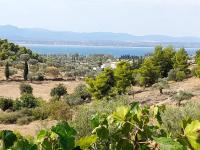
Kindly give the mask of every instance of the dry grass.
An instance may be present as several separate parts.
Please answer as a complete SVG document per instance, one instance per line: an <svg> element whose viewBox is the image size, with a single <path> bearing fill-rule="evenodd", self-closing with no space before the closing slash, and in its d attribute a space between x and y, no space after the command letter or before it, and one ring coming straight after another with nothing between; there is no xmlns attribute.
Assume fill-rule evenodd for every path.
<svg viewBox="0 0 200 150"><path fill-rule="evenodd" d="M35 121L27 125L22 125L12 124L8 125L0 124L0 130L11 130L21 134L24 136L30 136L35 137L38 132L42 129L48 129L55 125L56 125L57 121L43 120L45 121Z"/></svg>
<svg viewBox="0 0 200 150"><path fill-rule="evenodd" d="M158 90L154 89L150 87L151 88L146 88L143 92L136 94L135 95L134 99L139 101L142 103L150 105L157 104L172 104L172 101L170 100L170 96L168 93L173 91L176 92L180 90L183 90L191 93L195 96L191 99L196 100L198 100L200 97L200 79L195 77L194 77L187 79L181 82L171 82L169 83L170 87L169 89L164 89L164 94L161 95ZM142 88L138 87L133 87L133 89L137 91L138 90L143 90Z"/></svg>
<svg viewBox="0 0 200 150"><path fill-rule="evenodd" d="M73 93L74 89L80 84L85 82L82 81L44 81L39 83L30 83L33 88L33 95L37 97L40 97L45 100L49 100L50 98L50 92L52 88L56 86L56 85L60 83L64 84L67 88L68 93ZM19 97L20 95L20 93L19 86L21 82L9 81L10 82L5 81L1 81L0 84L0 96L14 98L14 99Z"/></svg>

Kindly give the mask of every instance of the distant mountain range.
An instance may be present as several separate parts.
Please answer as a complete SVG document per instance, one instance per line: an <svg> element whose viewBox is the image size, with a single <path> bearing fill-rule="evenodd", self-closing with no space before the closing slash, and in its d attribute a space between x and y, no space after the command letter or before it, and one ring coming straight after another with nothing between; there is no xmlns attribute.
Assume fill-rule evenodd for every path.
<svg viewBox="0 0 200 150"><path fill-rule="evenodd" d="M52 31L44 29L36 28L19 28L14 26L8 25L3 25L1 26L0 27L0 38L4 39L5 38L15 42L26 42L31 43L31 42L35 43L40 42L38 43L47 42L64 42L68 43L72 42L79 43L77 42L88 43L102 43L124 43L156 43L200 43L200 37L176 37L161 35L153 35L137 36L124 33L101 32L85 33L70 32L62 31Z"/></svg>

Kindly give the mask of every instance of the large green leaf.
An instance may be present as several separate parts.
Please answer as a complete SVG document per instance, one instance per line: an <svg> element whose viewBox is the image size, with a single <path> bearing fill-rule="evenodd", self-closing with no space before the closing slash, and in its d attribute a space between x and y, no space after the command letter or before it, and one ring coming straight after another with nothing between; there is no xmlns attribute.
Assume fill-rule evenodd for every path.
<svg viewBox="0 0 200 150"><path fill-rule="evenodd" d="M28 141L29 140L23 139L19 139L15 144L13 148L11 149L14 150L37 150L38 148L36 144L33 144Z"/></svg>
<svg viewBox="0 0 200 150"><path fill-rule="evenodd" d="M118 107L114 113L113 111L112 117L114 120L115 121L120 122L124 122L125 121L128 114L130 110L128 107L122 106L120 107Z"/></svg>
<svg viewBox="0 0 200 150"><path fill-rule="evenodd" d="M48 131L44 130L43 130L39 131L39 133L37 135L37 142L40 142L38 143L45 141L43 140L47 137L45 136L48 136Z"/></svg>
<svg viewBox="0 0 200 150"><path fill-rule="evenodd" d="M184 147L178 142L173 140L173 139L165 137L161 137L159 138L155 138L153 139L157 142L159 146L159 150L184 150Z"/></svg>
<svg viewBox="0 0 200 150"><path fill-rule="evenodd" d="M61 148L65 150L69 150L68 149L70 150L74 148L75 146L75 140L76 130L75 132L74 128L70 127L68 123L66 122L61 122L63 123L59 123L59 124L52 128L52 132L56 133L58 136L59 141L60 145Z"/></svg>
<svg viewBox="0 0 200 150"><path fill-rule="evenodd" d="M98 137L98 138L103 139L108 139L109 135L109 132L108 127L107 129L105 125L100 125L100 126L94 129L93 132L94 133L96 133Z"/></svg>
<svg viewBox="0 0 200 150"><path fill-rule="evenodd" d="M187 138L192 147L196 150L200 150L200 121L196 120L196 121L191 122L191 124L188 124L186 127L184 131L185 135Z"/></svg>
<svg viewBox="0 0 200 150"><path fill-rule="evenodd" d="M91 120L91 124L93 128L98 127L100 123L100 119L98 114L96 114L92 116Z"/></svg>
<svg viewBox="0 0 200 150"><path fill-rule="evenodd" d="M4 130L0 132L0 139L3 143L3 150L7 149L13 146L15 141L17 140L17 138L15 134L11 131L7 130Z"/></svg>
<svg viewBox="0 0 200 150"><path fill-rule="evenodd" d="M91 148L92 144L94 144L96 142L97 138L97 136L93 135L91 136L84 137L77 141L76 144L78 146L83 150L88 150L89 148L90 146Z"/></svg>

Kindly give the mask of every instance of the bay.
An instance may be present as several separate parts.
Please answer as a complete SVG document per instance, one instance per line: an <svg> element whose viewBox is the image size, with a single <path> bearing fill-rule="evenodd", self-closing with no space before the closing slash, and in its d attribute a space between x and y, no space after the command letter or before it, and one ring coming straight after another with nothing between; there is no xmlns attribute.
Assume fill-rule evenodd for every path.
<svg viewBox="0 0 200 150"><path fill-rule="evenodd" d="M152 52L153 52L154 48L155 47L123 47L105 46L92 46L66 45L52 45L34 44L20 44L27 47L31 49L31 50L40 54L73 54L77 53L81 55L85 55L102 54L108 54L118 57L122 55L130 55L143 56ZM193 55L195 54L195 51L199 48L186 48L188 54Z"/></svg>

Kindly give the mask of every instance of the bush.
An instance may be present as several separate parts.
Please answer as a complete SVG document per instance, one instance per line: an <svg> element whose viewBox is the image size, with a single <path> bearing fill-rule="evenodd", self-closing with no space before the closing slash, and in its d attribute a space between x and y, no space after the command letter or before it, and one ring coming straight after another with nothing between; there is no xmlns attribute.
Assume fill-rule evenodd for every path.
<svg viewBox="0 0 200 150"><path fill-rule="evenodd" d="M79 95L73 94L69 94L71 95L65 95L64 98L63 98L66 103L70 105L70 106L83 104L85 101L86 100L82 99Z"/></svg>
<svg viewBox="0 0 200 150"><path fill-rule="evenodd" d="M15 124L18 118L19 118L19 114L15 112L11 112L13 113L1 113L0 118L0 123L3 124Z"/></svg>
<svg viewBox="0 0 200 150"><path fill-rule="evenodd" d="M62 101L54 101L56 102L51 102L43 104L43 105L32 110L32 114L36 119L40 119L42 120L46 119L50 117L52 119L58 120L65 121L72 119L72 113L70 108L69 105Z"/></svg>
<svg viewBox="0 0 200 150"><path fill-rule="evenodd" d="M186 77L186 75L184 71L182 71L171 69L168 74L168 80L171 81L181 81L185 79Z"/></svg>
<svg viewBox="0 0 200 150"><path fill-rule="evenodd" d="M21 117L17 119L16 124L17 124L21 125L28 124L33 121L35 120L34 116L25 116Z"/></svg>
<svg viewBox="0 0 200 150"><path fill-rule="evenodd" d="M80 105L76 107L75 108L76 113L71 122L72 125L77 129L78 133L78 137L82 137L85 136L90 135L92 131L91 120L92 116L96 114L97 113L101 115L105 114L109 114L114 111L117 107L122 106L128 105L128 99L130 99L126 96L118 96L115 98L111 99L108 101L104 100L100 101L94 101L88 105L89 104L81 105Z"/></svg>
<svg viewBox="0 0 200 150"><path fill-rule="evenodd" d="M69 95L65 95L63 99L70 105L79 105L84 103L85 102L90 102L91 100L91 95L87 92L86 85L82 84L78 85L80 86L77 86L74 93Z"/></svg>
<svg viewBox="0 0 200 150"><path fill-rule="evenodd" d="M18 99L16 99L13 104L13 110L15 111L20 110L22 106L21 105L21 101Z"/></svg>
<svg viewBox="0 0 200 150"><path fill-rule="evenodd" d="M181 101L186 100L188 100L192 98L193 96L194 95L188 92L183 91L179 91L179 92L172 96L172 99L176 101L177 101L178 106L182 105L181 104Z"/></svg>
<svg viewBox="0 0 200 150"><path fill-rule="evenodd" d="M52 89L50 94L52 97L57 96L58 96L59 100L60 98L60 97L66 94L67 94L67 90L65 86L63 84L59 84L58 86Z"/></svg>
<svg viewBox="0 0 200 150"><path fill-rule="evenodd" d="M184 71L177 71L176 74L176 81L181 81L185 79L186 77L186 75Z"/></svg>
<svg viewBox="0 0 200 150"><path fill-rule="evenodd" d="M28 94L32 94L33 89L30 84L23 83L21 84L20 85L20 93L22 94L27 93Z"/></svg>
<svg viewBox="0 0 200 150"><path fill-rule="evenodd" d="M168 80L171 81L176 81L176 71L173 69L171 69L168 73Z"/></svg>
<svg viewBox="0 0 200 150"><path fill-rule="evenodd" d="M38 73L36 74L34 79L37 81L43 81L44 79L44 75L42 73Z"/></svg>
<svg viewBox="0 0 200 150"><path fill-rule="evenodd" d="M8 110L6 109L11 109L12 111L13 107L13 100L8 98L2 98L4 97L0 98L0 109L4 111Z"/></svg>
<svg viewBox="0 0 200 150"><path fill-rule="evenodd" d="M192 71L193 75L198 76L196 77L200 78L200 67L195 67L197 68L193 68Z"/></svg>
<svg viewBox="0 0 200 150"><path fill-rule="evenodd" d="M48 108L50 111L50 117L53 119L57 120L66 121L72 119L72 112L69 106L69 105L64 102L60 101L56 101L58 102L50 103L48 107Z"/></svg>
<svg viewBox="0 0 200 150"><path fill-rule="evenodd" d="M27 124L36 119L35 118L35 117L32 116L31 110L25 109L22 110L14 112L6 113L7 112L1 113L0 118L0 123L5 124L14 124L18 123L22 125L23 124ZM26 117L26 120L29 120L27 121L25 121L25 120Z"/></svg>
<svg viewBox="0 0 200 150"><path fill-rule="evenodd" d="M89 99L91 99L91 96L87 90L87 89L86 85L82 84L78 85L75 89L75 90L74 94L78 96L82 99L84 100Z"/></svg>
<svg viewBox="0 0 200 150"><path fill-rule="evenodd" d="M34 108L38 106L39 104L38 100L31 94L23 94L20 98L20 100L19 105L24 108Z"/></svg>
<svg viewBox="0 0 200 150"><path fill-rule="evenodd" d="M174 136L176 137L180 135L182 132L182 128L181 123L182 125L182 120L186 120L190 118L192 120L200 120L200 103L198 102L189 102L183 107L177 107L171 106L167 107L167 109L161 114L162 122L163 120L163 125L164 129L165 129Z"/></svg>
<svg viewBox="0 0 200 150"><path fill-rule="evenodd" d="M50 116L51 112L48 108L49 107L43 106L39 107L37 107L32 110L32 114L35 118L37 120L44 120L48 118Z"/></svg>

